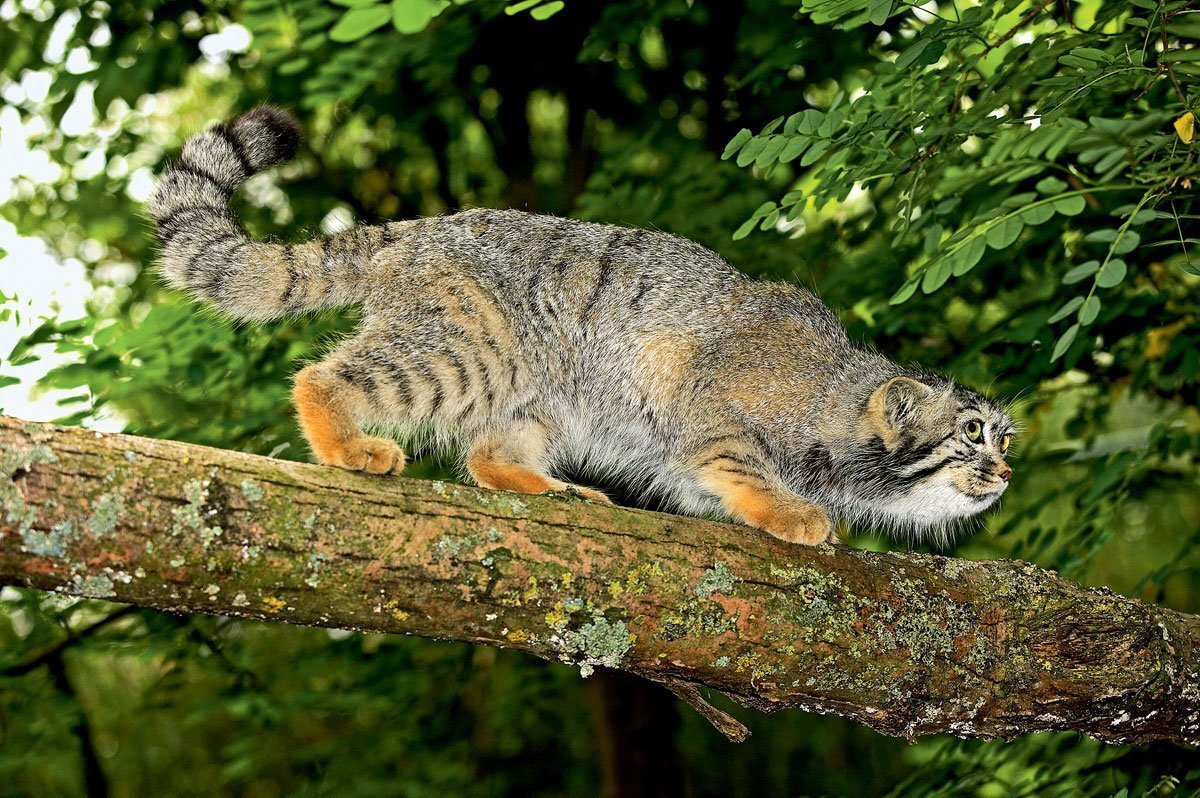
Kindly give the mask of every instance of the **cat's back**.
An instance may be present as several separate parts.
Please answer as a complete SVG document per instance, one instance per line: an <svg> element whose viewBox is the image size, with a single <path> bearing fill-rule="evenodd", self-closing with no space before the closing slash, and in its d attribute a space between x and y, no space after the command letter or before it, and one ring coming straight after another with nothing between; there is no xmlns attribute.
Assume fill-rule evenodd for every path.
<svg viewBox="0 0 1200 798"><path fill-rule="evenodd" d="M429 285L459 280L477 283L491 294L505 313L529 322L531 316L596 332L594 323L651 317L664 312L688 317L712 309L713 303L730 294L731 285L748 279L714 252L688 239L659 231L589 222L513 210L473 209L454 214L389 224L394 250L381 258L380 291L373 295L378 305L390 305L389 298L402 302L405 289L416 283Z"/></svg>

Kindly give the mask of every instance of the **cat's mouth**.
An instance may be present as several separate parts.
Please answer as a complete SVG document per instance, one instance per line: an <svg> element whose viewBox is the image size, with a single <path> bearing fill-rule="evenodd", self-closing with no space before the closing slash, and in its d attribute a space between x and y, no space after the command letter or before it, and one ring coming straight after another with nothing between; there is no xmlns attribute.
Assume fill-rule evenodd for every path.
<svg viewBox="0 0 1200 798"><path fill-rule="evenodd" d="M981 486L982 490L975 492L959 489L962 493L973 501L980 503L984 503L992 501L998 498L1007 488L1008 484L1006 481L997 479L994 483L987 483Z"/></svg>

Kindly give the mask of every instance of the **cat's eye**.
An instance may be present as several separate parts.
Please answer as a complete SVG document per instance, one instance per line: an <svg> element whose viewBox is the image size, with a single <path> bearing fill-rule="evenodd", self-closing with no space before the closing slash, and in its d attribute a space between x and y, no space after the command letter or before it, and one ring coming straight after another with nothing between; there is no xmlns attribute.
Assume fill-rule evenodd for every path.
<svg viewBox="0 0 1200 798"><path fill-rule="evenodd" d="M1012 433L1005 433L1000 440L999 449L1002 454L1006 453L1010 445L1012 437Z"/></svg>
<svg viewBox="0 0 1200 798"><path fill-rule="evenodd" d="M964 431L968 439L972 442L979 442L982 437L982 424L977 420L970 420L964 426Z"/></svg>

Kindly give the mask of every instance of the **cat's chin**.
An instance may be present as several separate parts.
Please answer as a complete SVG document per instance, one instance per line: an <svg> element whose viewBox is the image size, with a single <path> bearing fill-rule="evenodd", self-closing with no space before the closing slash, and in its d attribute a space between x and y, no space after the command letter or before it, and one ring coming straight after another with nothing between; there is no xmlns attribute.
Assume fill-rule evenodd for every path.
<svg viewBox="0 0 1200 798"><path fill-rule="evenodd" d="M976 515L992 506L1000 497L1006 488L1006 484L983 493L968 493L948 481L922 486L888 503L887 514L899 521L904 518L915 528L935 528Z"/></svg>

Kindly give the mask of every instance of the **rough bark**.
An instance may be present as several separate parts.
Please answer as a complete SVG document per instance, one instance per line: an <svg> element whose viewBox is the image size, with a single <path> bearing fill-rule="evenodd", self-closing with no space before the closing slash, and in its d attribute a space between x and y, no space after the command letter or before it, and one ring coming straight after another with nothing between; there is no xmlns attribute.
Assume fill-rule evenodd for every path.
<svg viewBox="0 0 1200 798"><path fill-rule="evenodd" d="M184 444L0 419L0 581L179 612L204 612L283 622L399 633L513 648L578 666L585 675L598 665L616 668L662 684L700 711L732 739L746 735L738 721L705 703L700 688L721 692L743 704L766 711L792 707L847 716L886 734L908 736L945 732L967 737L1006 737L1041 730L1076 730L1109 742L1200 742L1200 618L1073 584L1029 564L1009 561L975 562L929 555L790 546L740 526L592 504L576 499L495 492L446 483L365 475Z"/></svg>

